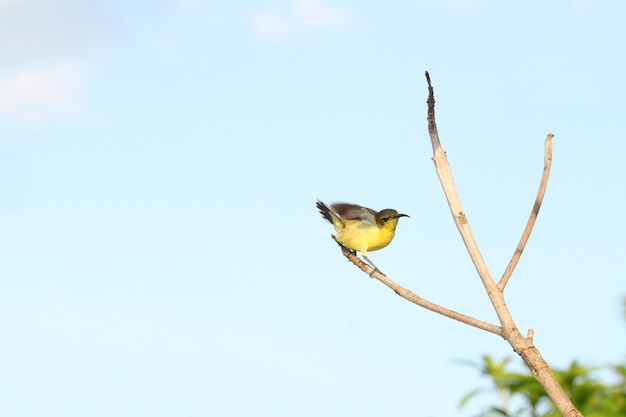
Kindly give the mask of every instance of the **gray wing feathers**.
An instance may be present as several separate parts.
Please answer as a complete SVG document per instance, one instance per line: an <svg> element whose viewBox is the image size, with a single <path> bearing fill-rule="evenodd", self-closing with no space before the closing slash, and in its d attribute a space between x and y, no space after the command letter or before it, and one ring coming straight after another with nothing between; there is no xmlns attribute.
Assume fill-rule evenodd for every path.
<svg viewBox="0 0 626 417"><path fill-rule="evenodd" d="M338 203L331 205L331 209L341 218L345 220L363 220L374 225L376 221L375 217L377 213L375 210L365 207L353 204L343 203Z"/></svg>

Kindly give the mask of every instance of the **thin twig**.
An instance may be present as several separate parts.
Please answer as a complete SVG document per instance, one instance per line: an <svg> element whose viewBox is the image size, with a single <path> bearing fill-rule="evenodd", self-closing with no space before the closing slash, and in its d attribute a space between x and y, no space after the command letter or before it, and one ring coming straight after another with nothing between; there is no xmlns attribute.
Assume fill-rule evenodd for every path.
<svg viewBox="0 0 626 417"><path fill-rule="evenodd" d="M375 278L390 288L398 295L410 302L434 312L472 326L495 334L503 337L502 328L497 326L443 307L420 297L414 293L391 280L381 272L372 268L371 266L365 263L352 251L337 241L334 235L332 236L341 248L344 256L355 265L373 278Z"/></svg>
<svg viewBox="0 0 626 417"><path fill-rule="evenodd" d="M453 218L458 230L469 253L471 259L486 289L493 304L495 300L492 294L500 291L496 285L488 269L476 242L465 214L455 185L450 166L445 153L442 148L439 139L435 119L434 104L435 106L434 93L428 72L426 72L429 92L428 105L428 128L434 155L432 159L435 164L436 172L441 184ZM495 308L499 307L494 304Z"/></svg>
<svg viewBox="0 0 626 417"><path fill-rule="evenodd" d="M544 168L542 177L536 199L527 223L518 245L503 275L498 284L498 288L503 291L509 280L518 262L527 243L536 220L544 197L547 186L549 176L552 162L552 139L554 135L550 133L547 136L545 143Z"/></svg>

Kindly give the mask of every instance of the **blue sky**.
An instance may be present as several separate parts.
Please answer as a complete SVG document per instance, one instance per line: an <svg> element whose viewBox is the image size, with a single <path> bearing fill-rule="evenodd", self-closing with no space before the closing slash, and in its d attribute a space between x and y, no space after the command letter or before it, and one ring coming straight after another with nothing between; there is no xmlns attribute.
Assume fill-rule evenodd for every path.
<svg viewBox="0 0 626 417"><path fill-rule="evenodd" d="M469 220L492 274L498 278L506 266L530 212L543 167L543 141L554 132L554 162L545 201L531 239L507 290L507 301L520 329L534 328L536 345L549 363L562 367L574 359L591 365L624 360L626 334L618 300L626 293L624 262L626 97L623 2L582 0L500 2L483 0L391 1L382 6L351 0L286 0L241 2L180 0L146 2L55 0L0 0L0 348L0 402L3 416L135 416L471 416L496 398L485 396L459 411L456 404L465 393L488 383L459 361L513 354L504 341L408 304L346 262L329 236L333 229L317 213L314 200L355 202L377 209L392 207L413 217L401 220L393 244L370 257L392 279L434 302L493 323L496 318L453 224L432 164L426 121L425 69L430 72L435 90L439 131Z"/></svg>

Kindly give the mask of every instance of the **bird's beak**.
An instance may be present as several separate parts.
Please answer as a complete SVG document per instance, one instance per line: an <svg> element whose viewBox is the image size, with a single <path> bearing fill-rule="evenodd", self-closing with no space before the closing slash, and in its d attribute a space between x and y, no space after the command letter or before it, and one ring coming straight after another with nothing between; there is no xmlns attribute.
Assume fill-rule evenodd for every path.
<svg viewBox="0 0 626 417"><path fill-rule="evenodd" d="M409 215L405 214L398 214L394 217L398 218L403 217L410 217Z"/></svg>

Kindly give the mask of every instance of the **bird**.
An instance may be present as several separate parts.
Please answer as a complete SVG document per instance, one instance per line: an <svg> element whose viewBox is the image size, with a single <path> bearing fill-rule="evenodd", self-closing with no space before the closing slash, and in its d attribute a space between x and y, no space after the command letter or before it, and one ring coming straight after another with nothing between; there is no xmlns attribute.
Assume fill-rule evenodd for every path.
<svg viewBox="0 0 626 417"><path fill-rule="evenodd" d="M372 209L355 204L343 203L336 203L329 206L320 200L317 200L316 206L324 219L332 224L337 233L336 241L355 252L360 252L363 257L374 269L373 273L380 270L375 265L367 256L368 251L380 250L388 245L394 237L397 224L400 217L411 217L406 214L401 214L393 209L385 209L378 212Z"/></svg>

